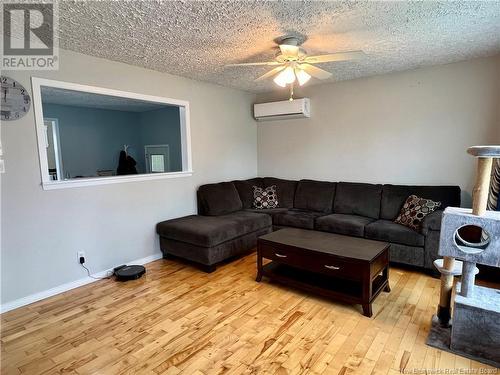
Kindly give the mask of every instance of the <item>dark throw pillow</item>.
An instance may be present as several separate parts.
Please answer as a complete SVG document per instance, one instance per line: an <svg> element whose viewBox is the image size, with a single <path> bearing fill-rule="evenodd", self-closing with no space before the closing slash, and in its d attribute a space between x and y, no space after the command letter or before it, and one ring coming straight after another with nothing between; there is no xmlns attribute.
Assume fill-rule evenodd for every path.
<svg viewBox="0 0 500 375"><path fill-rule="evenodd" d="M277 186L273 185L265 188L256 187L258 186L253 186L254 197L253 206L256 209L269 209L278 207L278 199L276 191L276 187Z"/></svg>
<svg viewBox="0 0 500 375"><path fill-rule="evenodd" d="M419 197L415 195L410 195L406 200L402 207L400 212L394 222L405 226L415 230L419 230L424 217L431 213L437 209L441 206L441 202L436 202L432 200Z"/></svg>

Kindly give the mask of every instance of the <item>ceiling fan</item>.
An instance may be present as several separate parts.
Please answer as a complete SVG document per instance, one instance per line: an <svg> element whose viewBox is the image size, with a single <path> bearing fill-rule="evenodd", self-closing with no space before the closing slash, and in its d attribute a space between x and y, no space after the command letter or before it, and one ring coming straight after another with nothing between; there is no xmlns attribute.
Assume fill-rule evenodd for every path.
<svg viewBox="0 0 500 375"><path fill-rule="evenodd" d="M230 64L225 66L274 66L276 67L254 80L259 81L275 76L273 80L278 85L282 87L290 85L291 95L291 100L293 95L293 84L297 81L300 86L304 85L312 77L322 80L330 78L332 73L317 67L312 64L340 61L351 60L362 58L365 55L363 51L354 51L340 52L314 56L308 56L306 51L300 47L300 42L298 38L294 37L283 37L278 45L280 50L274 61L262 62L254 62Z"/></svg>

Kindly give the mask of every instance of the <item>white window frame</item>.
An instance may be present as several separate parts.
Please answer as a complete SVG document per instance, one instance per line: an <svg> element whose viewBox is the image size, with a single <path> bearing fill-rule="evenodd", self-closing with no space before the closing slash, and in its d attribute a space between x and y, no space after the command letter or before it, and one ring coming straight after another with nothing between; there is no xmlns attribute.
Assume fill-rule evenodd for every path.
<svg viewBox="0 0 500 375"><path fill-rule="evenodd" d="M53 80L35 77L32 77L32 88L38 146L40 170L41 174L41 183L44 190L48 190L79 187L119 183L154 180L172 178L193 176L192 163L191 146L190 123L190 110L188 101L141 94L73 83ZM135 99L163 104L172 105L179 107L180 116L182 159L182 164L183 170L178 172L172 172L102 177L97 177L73 179L58 181L51 180L48 171L48 162L45 144L45 128L43 114L41 91L42 86L113 96Z"/></svg>

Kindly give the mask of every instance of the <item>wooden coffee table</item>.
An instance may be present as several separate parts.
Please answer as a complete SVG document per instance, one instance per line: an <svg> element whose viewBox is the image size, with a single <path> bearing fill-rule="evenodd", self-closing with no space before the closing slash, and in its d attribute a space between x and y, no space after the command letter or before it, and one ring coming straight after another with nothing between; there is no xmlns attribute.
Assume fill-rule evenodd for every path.
<svg viewBox="0 0 500 375"><path fill-rule="evenodd" d="M292 287L296 287L344 302L362 305L364 316L372 317L372 302L382 290L389 292L389 243L316 231L291 228L285 228L258 238L257 276L256 280L261 282L263 275ZM263 266L263 258L273 260Z"/></svg>

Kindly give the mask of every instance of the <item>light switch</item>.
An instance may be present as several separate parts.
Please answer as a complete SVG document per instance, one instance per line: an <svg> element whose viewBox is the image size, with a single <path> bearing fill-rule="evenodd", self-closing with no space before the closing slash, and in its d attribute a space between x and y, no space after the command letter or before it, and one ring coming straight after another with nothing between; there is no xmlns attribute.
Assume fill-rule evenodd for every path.
<svg viewBox="0 0 500 375"><path fill-rule="evenodd" d="M5 163L3 159L0 159L0 173L5 173Z"/></svg>

